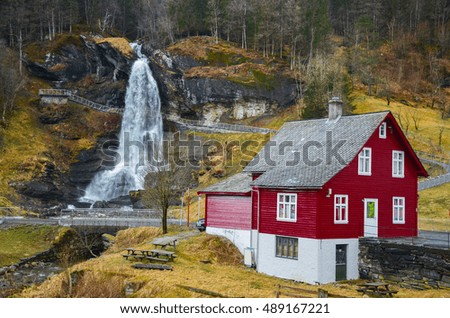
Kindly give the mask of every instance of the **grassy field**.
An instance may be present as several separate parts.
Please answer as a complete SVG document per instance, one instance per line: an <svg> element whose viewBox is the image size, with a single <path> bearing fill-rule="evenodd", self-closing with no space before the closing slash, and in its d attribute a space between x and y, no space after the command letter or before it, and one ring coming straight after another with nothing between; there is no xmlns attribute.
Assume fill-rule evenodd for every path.
<svg viewBox="0 0 450 318"><path fill-rule="evenodd" d="M396 101L391 101L390 106L387 106L386 100L372 96L367 96L366 94L356 91L354 94L353 102L355 106L354 113L360 114L364 113L389 110L393 113L400 124L399 116L401 119L401 125L414 149L439 155L448 158L450 157L450 120L446 119L441 119L441 114L439 110L435 109L421 107L419 104L417 107L408 106ZM439 146L439 138L441 127L443 130L441 139L441 143ZM414 122L415 120L417 123L417 130Z"/></svg>
<svg viewBox="0 0 450 318"><path fill-rule="evenodd" d="M450 231L450 183L448 183L440 186L421 191L419 194L418 214L419 212L419 228L422 229L427 230Z"/></svg>
<svg viewBox="0 0 450 318"><path fill-rule="evenodd" d="M0 230L0 267L18 262L22 258L29 257L50 248L54 240L58 235L60 230L58 227L44 226L22 226Z"/></svg>
<svg viewBox="0 0 450 318"><path fill-rule="evenodd" d="M124 248L132 246L136 248L147 249L151 247L147 242L160 235L159 229L153 228L136 228L119 232L114 246L101 257L81 263L70 268L70 272L77 272L82 276L74 287L71 295L67 295L67 273L63 273L52 278L40 286L33 287L21 293L19 297L143 297L206 297L205 295L183 289L177 286L178 284L210 291L230 297L247 297L251 298L260 297L264 298L273 297L277 284L303 288L312 291L317 291L317 286L310 285L277 278L258 273L253 269L245 267L242 263L242 256L230 242L218 237L196 232L192 233L185 232L182 234L190 237L180 240L176 251L177 257L173 264L173 271L144 271L131 268L131 262L126 260L121 256ZM350 297L360 297L356 284L362 282L358 280L322 285L321 288L338 295ZM396 297L450 297L450 292L446 290L436 290L414 291L395 287L399 292ZM124 286L132 286L134 290L133 294L125 295Z"/></svg>

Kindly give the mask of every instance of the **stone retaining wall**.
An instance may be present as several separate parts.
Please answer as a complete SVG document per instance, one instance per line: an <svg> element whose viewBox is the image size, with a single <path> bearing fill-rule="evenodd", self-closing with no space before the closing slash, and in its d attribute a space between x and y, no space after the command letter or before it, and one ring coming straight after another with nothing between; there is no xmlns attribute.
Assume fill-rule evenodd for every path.
<svg viewBox="0 0 450 318"><path fill-rule="evenodd" d="M375 239L360 239L359 267L360 277L365 279L384 280L394 282L405 288L423 289L432 288L450 288L450 251L447 249L439 249L421 246L406 245L379 241Z"/></svg>

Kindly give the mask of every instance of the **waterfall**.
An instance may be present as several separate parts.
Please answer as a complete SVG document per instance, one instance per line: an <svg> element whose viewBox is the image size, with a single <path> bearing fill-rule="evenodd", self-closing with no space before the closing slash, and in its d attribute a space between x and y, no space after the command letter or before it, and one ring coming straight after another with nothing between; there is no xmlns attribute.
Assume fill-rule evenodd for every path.
<svg viewBox="0 0 450 318"><path fill-rule="evenodd" d="M119 138L118 159L113 169L98 172L85 190L85 195L79 200L85 202L106 201L129 194L129 191L143 189L145 176L152 170L152 158L160 159L162 149L162 118L160 108L160 99L157 84L153 76L146 57L141 52L141 45L131 44L138 57L132 67L125 98L125 106Z"/></svg>

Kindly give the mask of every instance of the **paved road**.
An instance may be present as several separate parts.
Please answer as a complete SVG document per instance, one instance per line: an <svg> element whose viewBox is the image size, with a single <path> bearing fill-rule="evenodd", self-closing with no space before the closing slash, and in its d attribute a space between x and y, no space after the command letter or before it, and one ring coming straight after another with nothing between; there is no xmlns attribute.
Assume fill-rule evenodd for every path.
<svg viewBox="0 0 450 318"><path fill-rule="evenodd" d="M41 219L14 217L4 217L0 219L0 226L4 227L23 224L38 225L85 226L102 226L125 227L156 226L161 226L161 219L137 218L95 218L81 217L73 218L63 217L48 219ZM401 244L408 244L438 248L450 249L450 232L426 231L419 231L419 236L417 237L394 238L390 239L381 239L384 241L389 241ZM175 219L168 220L168 224L179 224L179 220ZM195 223L191 223L191 227L195 227ZM183 220L182 225L187 224Z"/></svg>
<svg viewBox="0 0 450 318"><path fill-rule="evenodd" d="M4 217L0 219L0 225L3 226L19 225L23 224L36 225L47 225L76 226L102 226L125 227L155 226L161 226L161 219L137 218L100 218L78 217L71 218L69 217L58 217L45 219L14 217ZM168 224L180 224L179 219L168 219ZM182 220L182 225L186 225L186 222Z"/></svg>
<svg viewBox="0 0 450 318"><path fill-rule="evenodd" d="M401 244L413 245L418 246L423 246L442 249L450 249L450 232L426 231L420 230L418 237L408 237L400 238L380 239L381 241L390 242Z"/></svg>

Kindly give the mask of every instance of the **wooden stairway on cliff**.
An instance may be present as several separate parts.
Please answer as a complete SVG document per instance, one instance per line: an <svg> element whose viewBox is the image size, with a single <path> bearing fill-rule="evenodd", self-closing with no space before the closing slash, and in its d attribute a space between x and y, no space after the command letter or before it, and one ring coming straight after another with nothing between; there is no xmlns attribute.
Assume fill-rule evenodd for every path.
<svg viewBox="0 0 450 318"><path fill-rule="evenodd" d="M64 89L40 89L39 94L42 98L46 98L47 101L51 101L53 99L57 100L58 99L64 98L78 104L94 109L98 111L112 113L119 113L119 114L123 113L123 109L109 107L105 105L97 103L82 97L76 95L76 91Z"/></svg>

